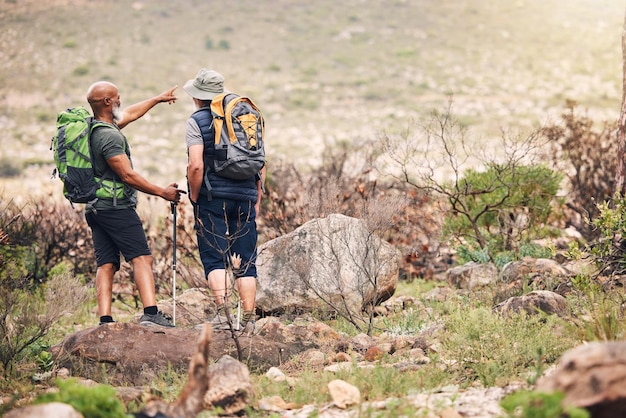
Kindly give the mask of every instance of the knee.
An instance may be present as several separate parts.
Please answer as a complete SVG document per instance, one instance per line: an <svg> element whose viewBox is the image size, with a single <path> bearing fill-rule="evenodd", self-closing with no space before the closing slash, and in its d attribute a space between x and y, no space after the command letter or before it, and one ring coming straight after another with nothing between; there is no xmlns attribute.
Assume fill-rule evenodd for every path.
<svg viewBox="0 0 626 418"><path fill-rule="evenodd" d="M107 263L97 267L97 272L101 274L109 274L111 275L115 273L119 268L116 264L112 263Z"/></svg>
<svg viewBox="0 0 626 418"><path fill-rule="evenodd" d="M143 256L139 256L132 259L132 264L134 268L144 266L151 267L153 263L153 256L151 255L141 255Z"/></svg>
<svg viewBox="0 0 626 418"><path fill-rule="evenodd" d="M238 289L256 289L256 277L247 276L245 277L241 277L236 279L236 284L237 282Z"/></svg>

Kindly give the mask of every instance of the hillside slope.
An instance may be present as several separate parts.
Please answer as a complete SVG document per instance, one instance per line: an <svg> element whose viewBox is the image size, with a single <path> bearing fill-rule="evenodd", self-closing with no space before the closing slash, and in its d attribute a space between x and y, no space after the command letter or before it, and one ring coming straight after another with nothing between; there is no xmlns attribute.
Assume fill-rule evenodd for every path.
<svg viewBox="0 0 626 418"><path fill-rule="evenodd" d="M621 102L621 37L624 7L622 0L527 0L505 1L481 0L360 0L332 1L277 0L270 2L243 0L228 3L196 0L159 0L141 1L119 0L13 0L0 3L0 125L0 161L37 163L43 174L52 170L49 146L56 113L66 107L85 103L85 90L94 81L104 78L118 84L125 105L191 79L200 67L211 67L225 74L227 88L252 96L267 115L268 147L273 158L288 158L303 168L317 164L323 147L336 143L375 137L382 132L396 132L446 104L450 93L454 98L454 113L485 139L499 135L500 127L529 127L559 115L567 98L578 100L580 107L599 119L616 119ZM136 165L156 180L184 180L185 163L184 122L193 109L189 97L179 88L179 102L171 107L161 105L126 131L134 146Z"/></svg>

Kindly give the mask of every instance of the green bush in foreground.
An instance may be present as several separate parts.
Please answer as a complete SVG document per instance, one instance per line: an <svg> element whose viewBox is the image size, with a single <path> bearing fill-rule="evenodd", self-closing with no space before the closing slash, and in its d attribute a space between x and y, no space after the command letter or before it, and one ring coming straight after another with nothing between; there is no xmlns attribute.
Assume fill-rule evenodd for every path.
<svg viewBox="0 0 626 418"><path fill-rule="evenodd" d="M59 379L55 380L55 384L60 390L54 393L45 393L36 398L34 404L42 404L54 402L59 402L69 404L86 418L128 418L123 403L118 399L114 388L107 385L86 386L80 383L74 378L70 378L65 380Z"/></svg>
<svg viewBox="0 0 626 418"><path fill-rule="evenodd" d="M14 275L3 275L8 270L0 268L0 342L0 366L5 377L12 377L14 370L14 363L27 357L30 347L40 343L60 318L72 313L87 300L87 292L80 280L66 272L55 274L45 284L34 287L26 276Z"/></svg>
<svg viewBox="0 0 626 418"><path fill-rule="evenodd" d="M590 414L585 409L569 406L562 406L564 394L560 392L547 393L535 391L520 391L507 396L501 402L502 408L507 412L509 417L530 418L589 418Z"/></svg>

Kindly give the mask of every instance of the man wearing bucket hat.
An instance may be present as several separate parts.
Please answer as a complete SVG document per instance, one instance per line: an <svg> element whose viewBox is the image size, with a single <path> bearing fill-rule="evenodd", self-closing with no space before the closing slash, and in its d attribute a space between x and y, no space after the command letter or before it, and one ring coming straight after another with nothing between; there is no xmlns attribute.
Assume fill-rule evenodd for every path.
<svg viewBox="0 0 626 418"><path fill-rule="evenodd" d="M256 219L260 206L264 176L264 168L260 176L255 176L241 180L235 180L220 176L214 173L207 162L215 157L215 133L212 114L210 108L212 99L223 93L229 93L224 87L224 77L215 70L201 69L194 79L189 80L182 88L192 97L195 110L186 123L186 140L188 156L187 174L189 197L194 207L198 247L204 270L205 276L218 308L216 316L210 321L215 329L238 329L242 326L247 334L254 330L256 283L257 272L255 263L257 238ZM240 317L228 315L226 311L229 302L230 282L228 275L228 267L232 268L243 312ZM241 258L233 260L234 253Z"/></svg>

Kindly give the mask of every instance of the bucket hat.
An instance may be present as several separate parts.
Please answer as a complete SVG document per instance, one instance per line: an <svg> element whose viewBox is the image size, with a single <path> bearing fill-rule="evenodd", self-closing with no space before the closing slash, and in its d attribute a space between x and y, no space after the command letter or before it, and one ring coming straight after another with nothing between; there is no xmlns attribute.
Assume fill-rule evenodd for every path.
<svg viewBox="0 0 626 418"><path fill-rule="evenodd" d="M197 74L195 78L187 81L183 88L191 97L202 100L211 100L217 95L228 91L224 89L224 77L216 71L203 68Z"/></svg>

